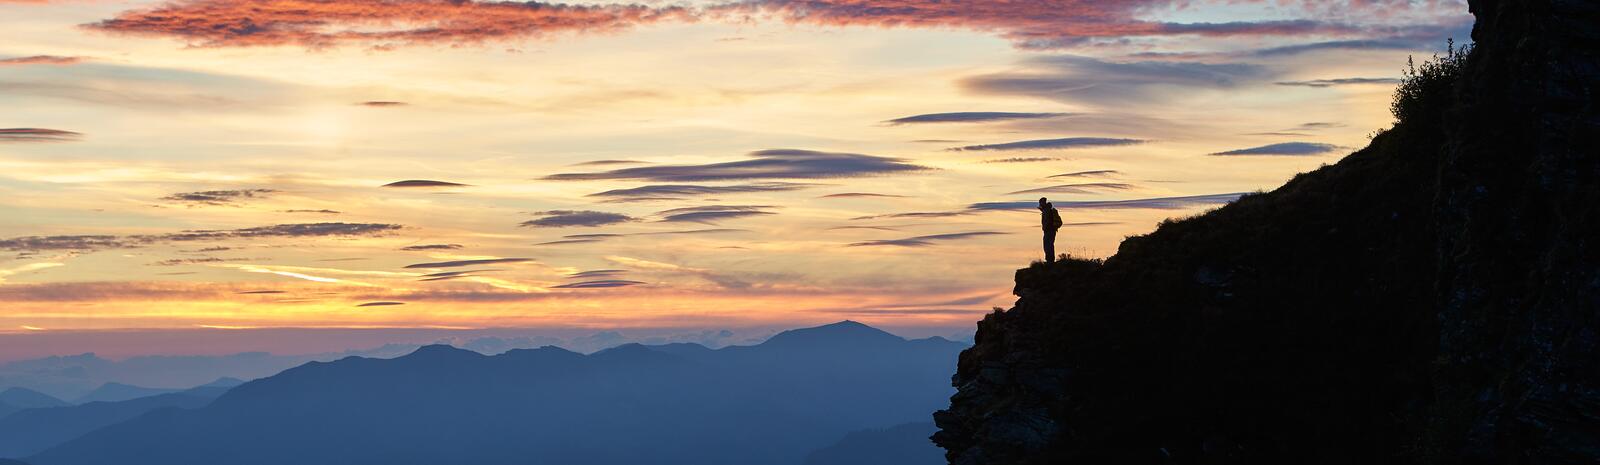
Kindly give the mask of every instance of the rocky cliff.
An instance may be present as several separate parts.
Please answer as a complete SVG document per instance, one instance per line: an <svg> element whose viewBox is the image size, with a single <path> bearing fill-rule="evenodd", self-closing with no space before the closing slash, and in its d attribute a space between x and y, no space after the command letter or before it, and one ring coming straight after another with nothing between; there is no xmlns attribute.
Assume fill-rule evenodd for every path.
<svg viewBox="0 0 1600 465"><path fill-rule="evenodd" d="M1111 259L1040 264L1016 272L1017 305L980 321L976 345L962 354L949 409L936 413L937 441L953 464L1253 463L1600 464L1600 187L1600 0L1471 0L1476 46L1449 76L1448 87L1340 163L1298 176L1274 192L1249 196L1205 215L1165 223L1148 235L1129 238Z"/></svg>

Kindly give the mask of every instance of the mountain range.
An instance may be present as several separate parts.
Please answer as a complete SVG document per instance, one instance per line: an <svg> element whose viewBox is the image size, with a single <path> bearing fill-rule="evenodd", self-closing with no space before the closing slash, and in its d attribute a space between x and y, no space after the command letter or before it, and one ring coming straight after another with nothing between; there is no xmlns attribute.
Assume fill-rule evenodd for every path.
<svg viewBox="0 0 1600 465"><path fill-rule="evenodd" d="M851 433L926 421L954 390L945 387L956 356L967 345L938 338L907 340L859 323L847 322L783 332L758 345L711 349L696 344L624 345L586 355L553 347L513 350L493 356L442 345L426 346L396 359L351 357L329 362L312 362L232 388L202 408L162 408L95 430L22 459L34 465L114 464L414 464L467 463L485 465L536 462L570 464L800 464L815 451L838 444ZM938 450L923 440L922 458ZM914 456L901 464L920 465Z"/></svg>

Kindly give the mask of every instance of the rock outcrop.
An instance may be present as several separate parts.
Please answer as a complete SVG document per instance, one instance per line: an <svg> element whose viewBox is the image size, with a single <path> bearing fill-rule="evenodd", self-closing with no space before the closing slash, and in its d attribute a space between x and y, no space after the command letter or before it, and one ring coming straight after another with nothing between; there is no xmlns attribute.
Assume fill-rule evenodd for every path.
<svg viewBox="0 0 1600 465"><path fill-rule="evenodd" d="M1072 260L1018 270L1015 306L980 321L976 345L962 354L950 408L934 415L940 430L934 437L952 464L1261 463L1600 464L1600 94L1600 0L1471 0L1475 46L1445 99L1426 113L1406 118L1340 163L1298 176L1274 192L1252 195L1205 215L1163 223L1154 233L1127 239L1114 257L1101 261Z"/></svg>

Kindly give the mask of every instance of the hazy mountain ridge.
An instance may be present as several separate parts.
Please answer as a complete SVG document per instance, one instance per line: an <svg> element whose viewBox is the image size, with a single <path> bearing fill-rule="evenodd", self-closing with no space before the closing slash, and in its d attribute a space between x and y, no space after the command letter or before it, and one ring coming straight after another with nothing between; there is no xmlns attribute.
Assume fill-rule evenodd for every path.
<svg viewBox="0 0 1600 465"><path fill-rule="evenodd" d="M223 379L218 381L186 390L117 401L96 401L75 405L61 405L28 409L0 418L0 457L20 457L36 453L98 429L132 419L149 412L166 408L197 408L206 405L237 384L237 380Z"/></svg>
<svg viewBox="0 0 1600 465"><path fill-rule="evenodd" d="M1600 191L1600 33L1600 2L1589 0L1471 1L1476 49L1439 75L1453 79L1411 101L1397 100L1399 123L1341 162L1297 177L1276 191L1251 196L1201 216L1168 222L1148 235L1131 237L1105 262L1072 260L1017 271L1017 305L981 321L976 345L963 353L949 408L937 414L938 441L952 464L1163 463L1278 463L1557 464L1600 463L1600 295L1599 216L1594 214Z"/></svg>
<svg viewBox="0 0 1600 465"><path fill-rule="evenodd" d="M657 347L626 345L586 355L553 347L514 350L492 356L441 345L429 346L395 359L346 358L329 362L313 362L236 387L209 405L195 410L164 409L85 435L25 460L36 465L108 463L210 464L295 463L524 463L530 457L566 464L671 463L696 464L798 463L811 451L832 444L851 431L892 426L925 419L952 391L944 386L952 363L964 344L929 339L908 341L852 321L777 335L767 344L709 349L682 344Z"/></svg>

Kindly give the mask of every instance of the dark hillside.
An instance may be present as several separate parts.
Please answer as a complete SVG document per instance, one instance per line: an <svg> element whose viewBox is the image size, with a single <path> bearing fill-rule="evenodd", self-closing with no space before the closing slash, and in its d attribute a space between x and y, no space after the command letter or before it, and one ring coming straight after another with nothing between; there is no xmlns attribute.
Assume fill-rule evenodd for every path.
<svg viewBox="0 0 1600 465"><path fill-rule="evenodd" d="M1397 125L1337 164L1300 175L1274 192L1252 195L1206 215L1166 223L1148 235L1130 238L1105 262L1076 260L1018 270L1015 307L981 321L976 345L962 355L951 407L935 416L942 431L935 436L954 464L1092 463L1600 463L1600 393L1597 389L1600 292L1600 222L1595 213L1600 194L1600 118L1596 117L1600 2L1547 0L1499 2L1473 0L1476 48L1466 57L1445 57L1413 74L1396 104Z"/></svg>

